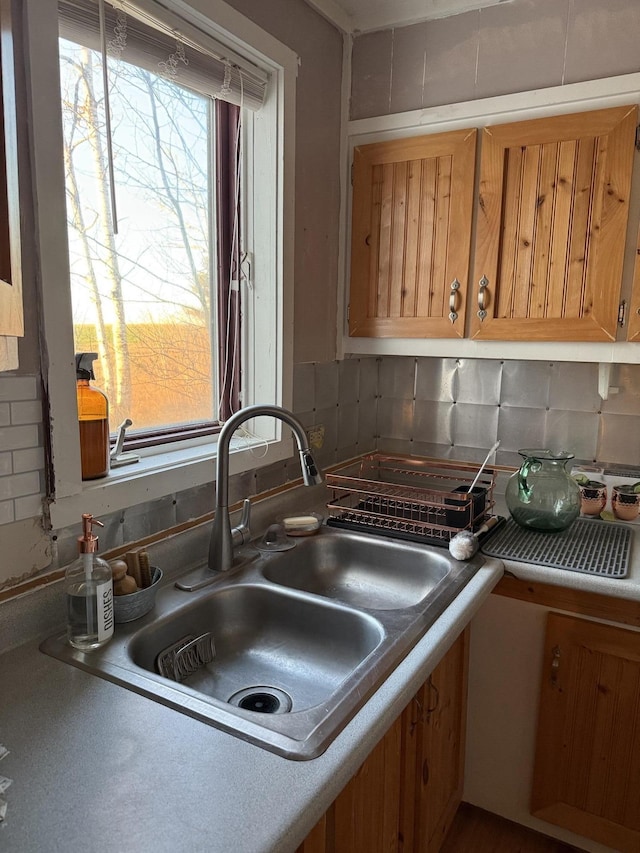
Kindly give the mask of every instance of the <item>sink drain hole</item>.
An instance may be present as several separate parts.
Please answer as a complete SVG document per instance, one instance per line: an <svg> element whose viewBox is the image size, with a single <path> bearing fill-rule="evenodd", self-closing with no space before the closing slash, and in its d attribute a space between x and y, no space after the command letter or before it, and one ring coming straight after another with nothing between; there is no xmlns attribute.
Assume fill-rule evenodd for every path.
<svg viewBox="0 0 640 853"><path fill-rule="evenodd" d="M281 714L289 712L292 706L292 701L289 695L277 688L262 686L255 686L238 691L229 698L229 703L243 709L265 714Z"/></svg>

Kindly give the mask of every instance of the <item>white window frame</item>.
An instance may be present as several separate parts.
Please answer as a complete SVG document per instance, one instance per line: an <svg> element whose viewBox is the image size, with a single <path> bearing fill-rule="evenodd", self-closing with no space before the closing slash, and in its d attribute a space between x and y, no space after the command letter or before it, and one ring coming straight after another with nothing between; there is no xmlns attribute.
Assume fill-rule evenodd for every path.
<svg viewBox="0 0 640 853"><path fill-rule="evenodd" d="M53 493L49 509L53 529L76 523L82 512L104 514L215 480L216 437L147 449L138 464L115 469L103 480L81 481L73 353L73 335L67 242L58 61L57 0L25 0L28 40L33 185L36 196L36 244L39 255L42 305L42 377L50 407L50 438ZM248 124L249 144L246 164L250 184L259 179L259 192L249 193L246 206L246 232L252 249L250 280L243 295L248 309L242 316L247 330L243 369L243 403L274 403L290 408L292 401L295 135L295 90L298 62L296 54L221 0L157 0L158 5L180 14L270 73L266 103ZM272 419L258 419L252 426L260 441L235 440L230 466L231 473L254 469L292 456L291 433Z"/></svg>

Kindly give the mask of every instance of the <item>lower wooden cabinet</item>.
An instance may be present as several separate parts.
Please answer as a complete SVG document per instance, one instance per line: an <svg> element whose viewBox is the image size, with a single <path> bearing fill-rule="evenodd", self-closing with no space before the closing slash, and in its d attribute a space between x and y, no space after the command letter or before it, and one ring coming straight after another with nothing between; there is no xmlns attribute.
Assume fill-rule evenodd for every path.
<svg viewBox="0 0 640 853"><path fill-rule="evenodd" d="M468 657L468 629L456 641L445 657L375 748L299 849L299 853L438 853L462 798Z"/></svg>
<svg viewBox="0 0 640 853"><path fill-rule="evenodd" d="M532 814L625 853L637 853L640 849L640 632L550 612L547 625L532 798Z"/></svg>

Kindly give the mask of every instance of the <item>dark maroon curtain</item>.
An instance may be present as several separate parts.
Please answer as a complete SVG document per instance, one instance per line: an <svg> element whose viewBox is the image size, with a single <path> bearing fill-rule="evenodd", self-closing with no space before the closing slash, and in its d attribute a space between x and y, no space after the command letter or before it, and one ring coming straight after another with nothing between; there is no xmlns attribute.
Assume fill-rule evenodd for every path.
<svg viewBox="0 0 640 853"><path fill-rule="evenodd" d="M239 184L240 154L239 138L240 122L240 107L216 99L215 106L216 161L217 268L218 282L218 349L219 417L222 422L239 408L240 374L240 275L240 189Z"/></svg>

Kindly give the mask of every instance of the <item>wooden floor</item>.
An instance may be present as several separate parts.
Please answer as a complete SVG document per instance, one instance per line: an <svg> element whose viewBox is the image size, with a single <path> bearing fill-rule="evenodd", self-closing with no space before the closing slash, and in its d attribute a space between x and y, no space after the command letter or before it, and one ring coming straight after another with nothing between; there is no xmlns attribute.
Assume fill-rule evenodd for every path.
<svg viewBox="0 0 640 853"><path fill-rule="evenodd" d="M439 853L579 853L576 848L526 828L463 802L457 813L450 831Z"/></svg>

